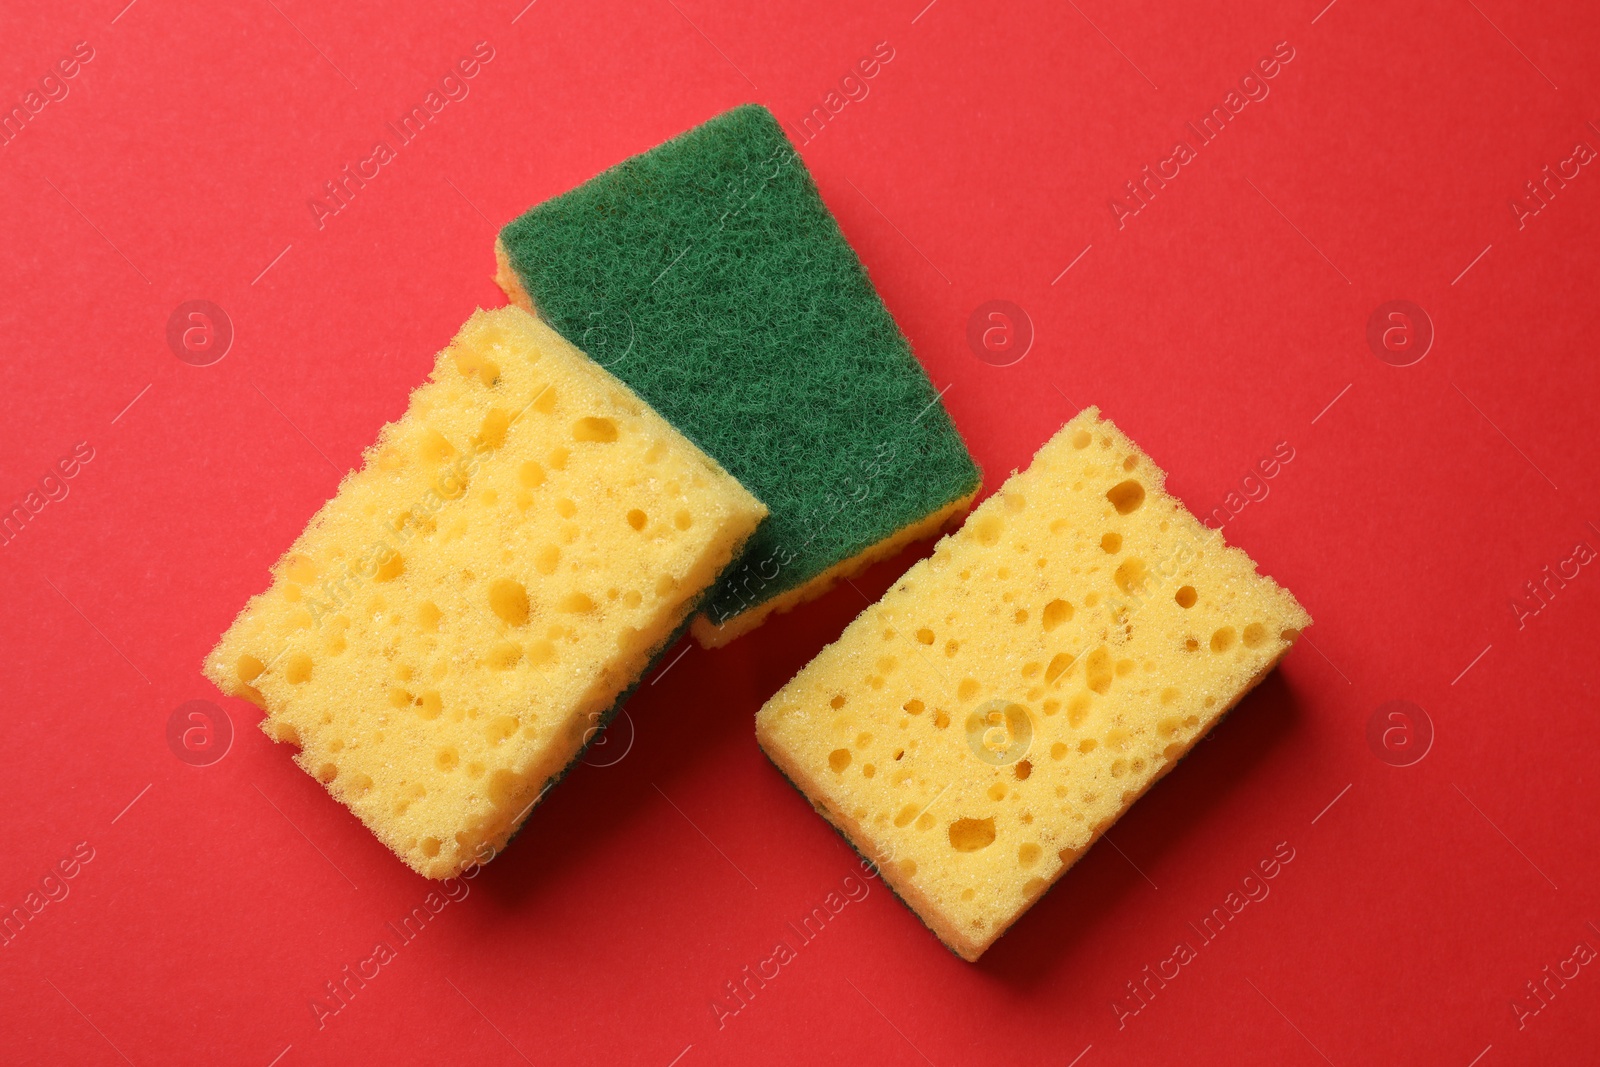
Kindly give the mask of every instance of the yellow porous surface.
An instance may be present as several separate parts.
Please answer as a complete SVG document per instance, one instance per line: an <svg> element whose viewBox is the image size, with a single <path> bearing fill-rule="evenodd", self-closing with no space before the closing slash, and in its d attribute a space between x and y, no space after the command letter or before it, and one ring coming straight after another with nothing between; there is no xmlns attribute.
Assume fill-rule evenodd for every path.
<svg viewBox="0 0 1600 1067"><path fill-rule="evenodd" d="M758 740L771 759L882 873L892 888L950 948L974 961L1154 782L1279 661L1311 620L1294 598L1164 491L1164 472L1091 407L1074 418L992 496L769 701L757 715Z"/></svg>
<svg viewBox="0 0 1600 1067"><path fill-rule="evenodd" d="M296 760L408 864L427 877L445 878L501 848L545 789L579 753L767 513L762 504L620 382L525 311L512 307L475 313L444 352L400 419L389 425L272 571L271 588L252 598L204 664L217 686L264 707L268 735L300 747Z"/></svg>

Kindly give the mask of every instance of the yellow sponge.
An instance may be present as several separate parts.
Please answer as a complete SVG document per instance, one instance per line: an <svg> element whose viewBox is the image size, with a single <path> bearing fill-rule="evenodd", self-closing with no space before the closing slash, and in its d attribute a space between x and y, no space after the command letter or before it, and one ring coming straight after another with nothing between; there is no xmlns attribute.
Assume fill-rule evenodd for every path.
<svg viewBox="0 0 1600 1067"><path fill-rule="evenodd" d="M399 421L390 424L273 570L272 587L251 600L205 662L205 672L220 688L264 707L268 735L301 747L296 760L409 865L427 877L445 878L501 848L533 805L603 725L650 662L685 627L689 614L766 514L765 506L616 379L528 313L507 308L476 312L445 351Z"/></svg>
<svg viewBox="0 0 1600 1067"><path fill-rule="evenodd" d="M769 701L756 716L759 742L776 765L883 875L890 886L951 949L974 961L1155 781L1279 661L1311 619L1292 597L1163 490L1164 472L1092 407L1075 417L996 493Z"/></svg>

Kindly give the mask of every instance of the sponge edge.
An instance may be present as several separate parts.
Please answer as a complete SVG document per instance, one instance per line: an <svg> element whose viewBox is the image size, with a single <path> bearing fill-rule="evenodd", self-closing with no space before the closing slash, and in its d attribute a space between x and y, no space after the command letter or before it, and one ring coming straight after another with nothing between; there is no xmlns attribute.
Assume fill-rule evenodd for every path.
<svg viewBox="0 0 1600 1067"><path fill-rule="evenodd" d="M1164 492L1164 474L1093 407L1074 418L996 493L769 701L757 715L758 742L775 765L883 876L887 885L959 956L974 961L1286 654L1310 619L1292 596Z"/></svg>
<svg viewBox="0 0 1600 1067"><path fill-rule="evenodd" d="M390 424L274 568L271 587L251 599L204 664L205 673L223 690L263 706L267 735L300 748L295 759L407 863L424 876L442 879L493 856L604 725L636 681L687 624L690 615L766 514L764 506L622 384L543 324L515 307L475 313L444 352L398 422Z"/></svg>
<svg viewBox="0 0 1600 1067"><path fill-rule="evenodd" d="M703 646L724 645L773 614L820 595L841 579L937 530L971 504L982 478L934 388L780 126L764 107L749 105L733 109L532 209L505 227L496 242L497 282L515 304L540 315L564 336L604 354L601 361L764 501L773 513L736 566L719 581L692 630Z"/></svg>
<svg viewBox="0 0 1600 1067"><path fill-rule="evenodd" d="M718 623L705 613L698 614L692 621L691 632L703 648L721 647L761 625L771 615L782 613L824 594L840 581L854 577L874 564L893 557L909 545L933 537L952 524L957 524L960 517L970 506L976 495L975 491L957 499L920 521L904 526L881 541L818 575L805 584Z"/></svg>

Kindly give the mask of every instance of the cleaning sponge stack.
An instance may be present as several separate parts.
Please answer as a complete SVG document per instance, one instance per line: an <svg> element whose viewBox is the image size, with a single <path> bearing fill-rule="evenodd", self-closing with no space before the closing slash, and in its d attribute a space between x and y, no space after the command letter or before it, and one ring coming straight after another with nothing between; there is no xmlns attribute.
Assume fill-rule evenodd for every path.
<svg viewBox="0 0 1600 1067"><path fill-rule="evenodd" d="M265 709L267 733L298 748L297 761L418 873L442 879L494 855L620 706L645 671L686 629L715 647L953 520L973 501L981 478L941 401L775 120L757 106L737 108L528 212L500 233L497 278L514 306L473 315L393 422L273 569L272 586L249 602L204 664L216 685ZM1064 426L1033 459L768 701L756 718L757 739L770 758L952 950L974 961L1282 658L1311 620L1293 597L1165 493L1163 471L1092 407Z"/></svg>
<svg viewBox="0 0 1600 1067"><path fill-rule="evenodd" d="M934 391L770 112L752 106L734 110L533 210L507 228L497 249L502 284L522 308L537 308L551 326L516 307L475 315L439 360L433 376L275 568L272 588L251 600L205 665L216 684L265 708L269 734L301 748L297 759L411 867L443 878L496 851L611 715L651 662L691 621L703 644L718 645L916 537L930 535L974 497L980 477Z"/></svg>

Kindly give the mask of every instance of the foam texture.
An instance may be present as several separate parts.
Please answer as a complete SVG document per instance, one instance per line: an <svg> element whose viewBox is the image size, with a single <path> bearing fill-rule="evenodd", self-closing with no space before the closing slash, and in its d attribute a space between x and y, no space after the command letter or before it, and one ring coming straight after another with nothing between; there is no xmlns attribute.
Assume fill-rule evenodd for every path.
<svg viewBox="0 0 1600 1067"><path fill-rule="evenodd" d="M1292 597L1163 490L1164 473L1092 407L1075 417L993 495L767 703L757 715L758 739L771 759L882 873L884 879L942 940L965 959L975 960L1150 786L1279 661L1311 619Z"/></svg>
<svg viewBox="0 0 1600 1067"><path fill-rule="evenodd" d="M251 600L205 662L205 672L220 688L264 707L268 736L300 747L295 759L411 867L431 878L447 877L498 852L541 796L613 714L621 697L669 642L766 513L754 497L622 384L538 320L515 307L473 314L409 402L273 569L271 588Z"/></svg>
<svg viewBox="0 0 1600 1067"><path fill-rule="evenodd" d="M497 244L502 288L602 362L762 499L773 512L738 565L720 583L693 629L702 644L719 645L918 536L929 536L970 503L981 478L941 401L774 117L761 106L736 108L527 212L504 228Z"/></svg>

